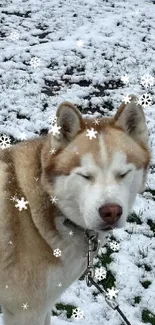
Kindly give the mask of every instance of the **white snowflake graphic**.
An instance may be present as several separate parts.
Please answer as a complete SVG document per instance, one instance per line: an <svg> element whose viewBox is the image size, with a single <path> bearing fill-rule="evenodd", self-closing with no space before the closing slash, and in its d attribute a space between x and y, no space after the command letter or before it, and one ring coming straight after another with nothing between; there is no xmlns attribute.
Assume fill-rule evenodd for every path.
<svg viewBox="0 0 155 325"><path fill-rule="evenodd" d="M155 81L155 78L148 74L147 74L141 77L141 84L146 88L148 88L153 86Z"/></svg>
<svg viewBox="0 0 155 325"><path fill-rule="evenodd" d="M53 254L55 257L60 257L61 255L61 251L58 247L57 249L54 249Z"/></svg>
<svg viewBox="0 0 155 325"><path fill-rule="evenodd" d="M113 241L109 243L110 248L114 251L118 251L120 247L120 244L115 241Z"/></svg>
<svg viewBox="0 0 155 325"><path fill-rule="evenodd" d="M52 125L57 123L57 117L56 116L52 116L51 118L51 115L48 119L49 121Z"/></svg>
<svg viewBox="0 0 155 325"><path fill-rule="evenodd" d="M84 45L84 41L80 40L79 40L76 42L78 47L83 47Z"/></svg>
<svg viewBox="0 0 155 325"><path fill-rule="evenodd" d="M10 39L14 41L19 39L19 33L15 31L13 33L12 31L8 37Z"/></svg>
<svg viewBox="0 0 155 325"><path fill-rule="evenodd" d="M40 66L40 58L36 57L32 57L34 58L31 58L30 63L33 68L35 68L39 66Z"/></svg>
<svg viewBox="0 0 155 325"><path fill-rule="evenodd" d="M49 154L55 154L56 153L56 149L55 148L51 148L49 152L51 153Z"/></svg>
<svg viewBox="0 0 155 325"><path fill-rule="evenodd" d="M24 304L20 307L24 310L27 310L29 307L28 303L22 303Z"/></svg>
<svg viewBox="0 0 155 325"><path fill-rule="evenodd" d="M78 307L79 308L73 309L72 316L74 319L79 320L83 319L84 317L84 311L82 310Z"/></svg>
<svg viewBox="0 0 155 325"><path fill-rule="evenodd" d="M60 287L62 287L62 283L60 281L57 286Z"/></svg>
<svg viewBox="0 0 155 325"><path fill-rule="evenodd" d="M56 123L52 125L51 126L49 130L49 133L52 133L53 136L57 135L55 134L60 134L60 131L58 131L62 128L56 124L58 123Z"/></svg>
<svg viewBox="0 0 155 325"><path fill-rule="evenodd" d="M19 137L21 141L22 139L22 141L27 139L27 137L25 133L23 131L22 133L20 133Z"/></svg>
<svg viewBox="0 0 155 325"><path fill-rule="evenodd" d="M131 99L132 98L128 95L127 94L124 98L123 96L123 100L125 103L126 104L130 103Z"/></svg>
<svg viewBox="0 0 155 325"><path fill-rule="evenodd" d="M129 77L126 75L122 76L121 75L121 80L124 84L128 84L129 82Z"/></svg>
<svg viewBox="0 0 155 325"><path fill-rule="evenodd" d="M93 129L95 128L90 128L92 129L87 129L87 133L86 136L89 137L90 140L92 140L92 138L96 138L96 134L99 133Z"/></svg>
<svg viewBox="0 0 155 325"><path fill-rule="evenodd" d="M7 285L5 287L7 290L9 286Z"/></svg>
<svg viewBox="0 0 155 325"><path fill-rule="evenodd" d="M110 290L108 287L107 291L107 295L106 296L110 299L116 298L118 291L119 290L116 290L113 286Z"/></svg>
<svg viewBox="0 0 155 325"><path fill-rule="evenodd" d="M141 95L138 100L137 103L138 104L144 107L145 108L151 105L152 103L152 96L150 94L146 93L142 95Z"/></svg>
<svg viewBox="0 0 155 325"><path fill-rule="evenodd" d="M6 136L8 135L2 134L4 135L0 136L0 147L2 150L7 148L11 146L11 141L10 137Z"/></svg>
<svg viewBox="0 0 155 325"><path fill-rule="evenodd" d="M22 211L22 209L27 209L27 204L30 202L26 201L25 200L23 196L21 199L16 199L17 203L16 202L15 207L19 209L19 211Z"/></svg>
<svg viewBox="0 0 155 325"><path fill-rule="evenodd" d="M77 150L79 149L76 147L74 147L73 150L77 155L79 154Z"/></svg>
<svg viewBox="0 0 155 325"><path fill-rule="evenodd" d="M13 244L12 241L9 241L9 244L12 245Z"/></svg>
<svg viewBox="0 0 155 325"><path fill-rule="evenodd" d="M98 125L99 125L100 121L99 119L95 119L93 123L93 124Z"/></svg>
<svg viewBox="0 0 155 325"><path fill-rule="evenodd" d="M71 230L68 234L70 237L73 236L74 232Z"/></svg>
<svg viewBox="0 0 155 325"><path fill-rule="evenodd" d="M10 200L14 202L18 200L16 199L18 199L16 195L12 196L11 196Z"/></svg>
<svg viewBox="0 0 155 325"><path fill-rule="evenodd" d="M56 204L58 200L56 196L52 196L50 199L50 201L53 203L51 204Z"/></svg>
<svg viewBox="0 0 155 325"><path fill-rule="evenodd" d="M51 117L50 115L49 120L52 125L57 123L57 119L59 119L55 116L53 116Z"/></svg>
<svg viewBox="0 0 155 325"><path fill-rule="evenodd" d="M131 13L135 16L136 16L140 15L141 11L138 9L135 10Z"/></svg>
<svg viewBox="0 0 155 325"><path fill-rule="evenodd" d="M107 272L105 268L103 267L99 267L101 268L96 268L95 271L95 278L100 281L106 278Z"/></svg>
<svg viewBox="0 0 155 325"><path fill-rule="evenodd" d="M34 178L36 182L40 179L38 177L34 177Z"/></svg>

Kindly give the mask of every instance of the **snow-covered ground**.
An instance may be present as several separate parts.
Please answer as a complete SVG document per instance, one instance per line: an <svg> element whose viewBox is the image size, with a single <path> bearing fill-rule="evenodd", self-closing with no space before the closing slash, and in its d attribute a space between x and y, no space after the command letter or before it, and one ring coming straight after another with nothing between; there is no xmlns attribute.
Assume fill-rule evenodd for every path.
<svg viewBox="0 0 155 325"><path fill-rule="evenodd" d="M13 143L20 139L29 138L45 133L49 126L49 117L55 114L56 107L65 99L77 104L83 113L96 114L113 114L123 98L132 92L140 97L148 92L152 98L152 105L144 108L148 124L150 136L150 143L152 151L152 168L150 169L146 193L138 196L134 210L139 219L138 223L128 222L125 229L114 231L114 236L120 244L120 250L111 254L112 262L106 266L112 273L116 280L115 285L118 291L118 300L120 307L129 319L132 325L142 325L142 314L146 309L150 314L150 319L155 319L155 264L155 200L154 196L155 166L155 104L155 85L148 88L141 85L142 77L148 74L155 78L155 1L144 0L140 1L101 0L1 0L0 5L1 18L0 25L0 133L9 135ZM80 320L67 319L64 312L52 317L52 325L66 325L70 323L78 322L82 325L121 325L122 323L117 313L108 306L100 294L95 298L92 293L96 290L86 287L85 281L77 281L64 293L59 302L76 306L84 310L84 318ZM125 75L129 76L129 83L123 83L120 78Z"/></svg>

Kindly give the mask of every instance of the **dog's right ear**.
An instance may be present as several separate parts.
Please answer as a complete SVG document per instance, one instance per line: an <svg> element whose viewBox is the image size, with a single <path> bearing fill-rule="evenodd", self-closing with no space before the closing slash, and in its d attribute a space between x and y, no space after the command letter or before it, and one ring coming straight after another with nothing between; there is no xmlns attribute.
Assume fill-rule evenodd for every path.
<svg viewBox="0 0 155 325"><path fill-rule="evenodd" d="M114 117L115 125L122 128L128 135L132 137L135 141L143 143L146 146L148 143L148 132L144 114L143 109L141 105L137 104L138 100L136 96L132 95L130 97L130 103L127 104L123 103L118 110L115 116Z"/></svg>
<svg viewBox="0 0 155 325"><path fill-rule="evenodd" d="M69 102L64 102L59 105L59 106L56 113L57 121L57 126L61 128L57 131L60 132L55 134L56 135L51 136L51 145L55 147L60 147L61 145L61 148L65 147L69 142L73 140L76 136L84 127L84 122L81 114L77 108L72 104Z"/></svg>

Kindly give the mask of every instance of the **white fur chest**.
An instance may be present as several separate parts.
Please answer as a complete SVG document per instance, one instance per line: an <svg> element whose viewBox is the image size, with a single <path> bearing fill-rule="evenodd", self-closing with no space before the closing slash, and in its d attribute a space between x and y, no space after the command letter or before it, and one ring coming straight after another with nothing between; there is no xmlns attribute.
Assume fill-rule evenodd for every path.
<svg viewBox="0 0 155 325"><path fill-rule="evenodd" d="M56 221L56 227L59 231L61 238L53 238L52 245L53 253L57 251L62 256L58 257L61 261L61 265L54 265L50 271L49 280L50 291L52 290L52 305L56 301L59 296L77 279L83 274L86 269L87 265L87 261L85 249L86 249L85 232L77 228L74 229L74 226L70 225L66 227L63 223L65 219L64 217L58 217ZM52 283L52 288L51 287Z"/></svg>

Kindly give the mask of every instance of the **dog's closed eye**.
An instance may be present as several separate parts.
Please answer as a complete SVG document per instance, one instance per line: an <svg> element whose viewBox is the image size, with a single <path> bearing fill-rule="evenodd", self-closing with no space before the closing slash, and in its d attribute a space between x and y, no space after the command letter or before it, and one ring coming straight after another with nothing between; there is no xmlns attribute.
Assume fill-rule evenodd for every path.
<svg viewBox="0 0 155 325"><path fill-rule="evenodd" d="M126 177L132 170L131 169L126 172L121 174L122 173L117 173L116 176L117 179L122 179Z"/></svg>
<svg viewBox="0 0 155 325"><path fill-rule="evenodd" d="M88 180L92 180L93 178L93 176L91 175L86 175L84 174L78 173L76 174Z"/></svg>

